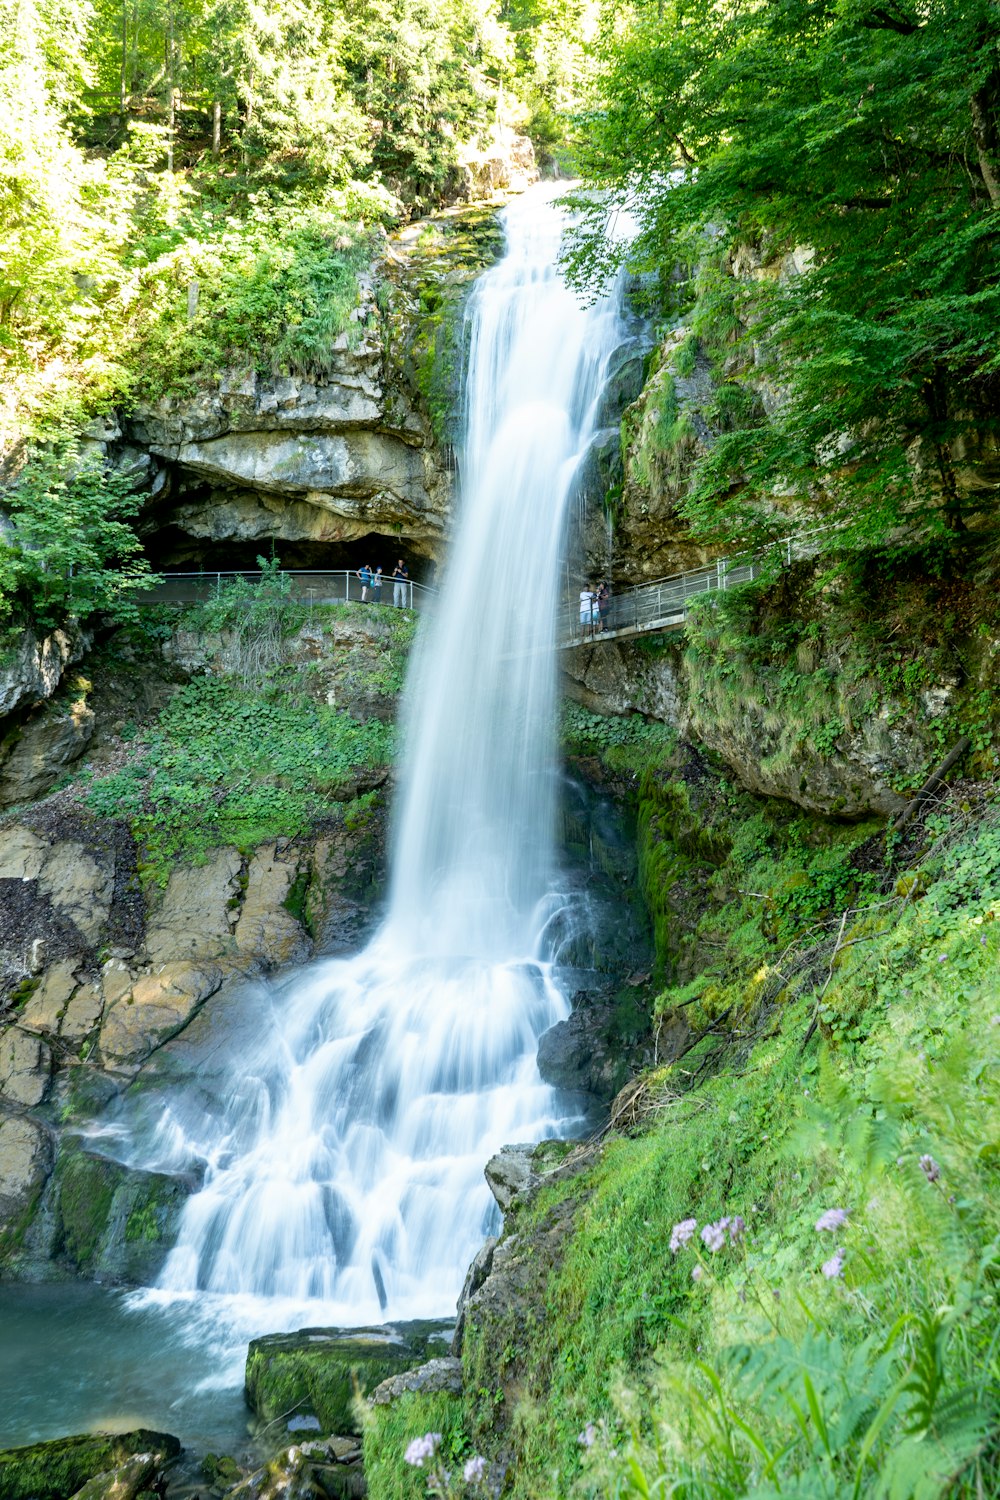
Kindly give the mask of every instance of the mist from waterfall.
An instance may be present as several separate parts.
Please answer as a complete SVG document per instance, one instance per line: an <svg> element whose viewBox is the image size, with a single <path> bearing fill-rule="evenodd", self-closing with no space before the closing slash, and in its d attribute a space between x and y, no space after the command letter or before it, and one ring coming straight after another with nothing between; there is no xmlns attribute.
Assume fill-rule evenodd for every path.
<svg viewBox="0 0 1000 1500"><path fill-rule="evenodd" d="M539 1036L569 1012L553 973L550 927L560 902L555 854L555 636L565 506L578 461L588 442L607 361L622 335L614 302L582 308L555 267L564 218L550 189L535 189L505 210L507 254L478 280L468 306L465 434L451 550L435 606L423 623L404 699L402 776L397 802L388 911L367 949L348 959L318 961L265 992L255 1011L256 1038L229 1063L221 1088L167 1095L146 1165L202 1172L204 1184L185 1207L178 1241L159 1279L162 1292L271 1300L264 1327L295 1326L308 1313L344 1323L452 1313L466 1268L498 1217L482 1173L485 1162L502 1144L540 1139L566 1130L568 1104L540 1080L535 1059Z"/></svg>

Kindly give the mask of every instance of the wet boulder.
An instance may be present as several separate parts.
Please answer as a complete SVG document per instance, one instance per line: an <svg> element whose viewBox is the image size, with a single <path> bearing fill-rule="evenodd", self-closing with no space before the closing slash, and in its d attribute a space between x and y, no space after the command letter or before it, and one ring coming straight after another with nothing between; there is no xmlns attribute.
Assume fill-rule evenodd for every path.
<svg viewBox="0 0 1000 1500"><path fill-rule="evenodd" d="M447 1354L453 1330L453 1322L422 1320L381 1327L306 1329L294 1333L270 1335L250 1342L245 1374L245 1397L250 1408L268 1424L281 1418L303 1430L304 1419L315 1418L316 1430L326 1433L352 1433L360 1430L354 1410L355 1392L365 1395L391 1377L410 1370L436 1353Z"/></svg>
<svg viewBox="0 0 1000 1500"><path fill-rule="evenodd" d="M379 1384L369 1398L370 1405L387 1405L402 1398L405 1394L431 1395L441 1394L458 1395L462 1390L462 1369L461 1360L453 1355L432 1359L415 1368L393 1376Z"/></svg>
<svg viewBox="0 0 1000 1500"><path fill-rule="evenodd" d="M487 1162L484 1172L488 1185L501 1211L506 1215L512 1207L517 1207L529 1201L544 1180L562 1169L567 1159L573 1157L578 1149L575 1142L551 1139L535 1144L505 1146Z"/></svg>
<svg viewBox="0 0 1000 1500"><path fill-rule="evenodd" d="M216 1488L223 1488L229 1500L360 1500L367 1492L362 1463L362 1452L359 1439L334 1436L328 1439L303 1442L281 1451L233 1487L225 1486L224 1476L217 1476Z"/></svg>
<svg viewBox="0 0 1000 1500"><path fill-rule="evenodd" d="M0 1452L0 1500L63 1500L80 1495L80 1500L113 1497L117 1500L131 1500L141 1486L147 1487L161 1468L180 1453L180 1442L171 1435L143 1428L121 1434L100 1433L76 1435ZM95 1488L89 1483L99 1477L101 1487ZM130 1488L131 1481L141 1474L136 1487Z"/></svg>
<svg viewBox="0 0 1000 1500"><path fill-rule="evenodd" d="M134 1285L153 1281L175 1239L181 1211L191 1185L173 1176L133 1169L81 1148L78 1141L66 1140L58 1158L48 1196L56 1243L51 1247L72 1270L104 1282Z"/></svg>

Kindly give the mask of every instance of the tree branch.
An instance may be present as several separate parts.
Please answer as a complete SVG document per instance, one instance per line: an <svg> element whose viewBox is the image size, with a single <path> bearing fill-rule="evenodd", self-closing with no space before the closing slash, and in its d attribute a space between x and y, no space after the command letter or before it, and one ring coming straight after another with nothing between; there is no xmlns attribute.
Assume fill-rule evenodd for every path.
<svg viewBox="0 0 1000 1500"><path fill-rule="evenodd" d="M895 17L882 7L877 7L870 12L868 17L860 21L860 25L866 29L886 29L902 35L911 35L920 29L917 23L907 18Z"/></svg>

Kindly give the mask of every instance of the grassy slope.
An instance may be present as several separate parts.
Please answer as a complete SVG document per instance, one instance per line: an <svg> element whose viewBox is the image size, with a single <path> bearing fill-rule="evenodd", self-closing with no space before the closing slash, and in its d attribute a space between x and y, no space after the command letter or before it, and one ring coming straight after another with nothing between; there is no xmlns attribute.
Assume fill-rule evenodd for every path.
<svg viewBox="0 0 1000 1500"><path fill-rule="evenodd" d="M86 785L86 806L97 815L127 819L142 852L140 869L145 878L164 885L177 860L198 860L212 847L229 844L245 850L271 838L298 836L330 817L360 818L378 793L366 790L383 782L394 759L395 727L375 717L360 720L340 707L327 706L313 678L335 660L351 660L347 646L315 662L277 659L257 681L246 683L236 674L198 676L178 687L156 719L144 726L128 725L122 737L130 747L110 774L77 773ZM354 672L361 684L389 696L399 691L415 623L412 617L384 609L378 618L388 631L384 642L359 655ZM116 637L117 651L132 649L140 662L151 647L148 632L204 627L203 612L192 610L166 624L133 627ZM342 606L314 607L311 614L317 624L331 626L341 614L354 619ZM305 612L291 605L282 612L284 634L290 638L305 619Z"/></svg>
<svg viewBox="0 0 1000 1500"><path fill-rule="evenodd" d="M996 1070L1000 1025L1000 807L993 787L965 788L933 814L888 871L869 830L810 823L693 772L673 746L652 747L646 727L594 728L588 747L585 716L574 710L576 748L598 749L620 774L645 762L641 811L648 883L668 878L681 907L660 930L686 925L686 944L661 952L667 979L698 973L660 998L665 1010L679 1003L704 1037L683 1059L649 1077L633 1133L610 1138L597 1163L579 1178L549 1187L513 1227L522 1235L548 1223L559 1197L575 1200L574 1229L560 1264L535 1274L535 1321L495 1327L467 1339L463 1432L468 1442L509 1464L508 1493L522 1497L681 1494L691 1496L987 1495L997 1492L997 1265L1000 1258L1000 1106ZM368 1438L381 1452L373 1496L420 1495L424 1479L398 1463L404 1436L423 1429L418 1402L395 1432L397 1463L388 1463L384 1428ZM745 1235L714 1254L696 1237L674 1255L672 1227L691 1216L699 1227L737 1214L747 1222ZM831 1207L850 1215L837 1232L814 1227ZM822 1274L841 1248L842 1275ZM592 1447L578 1440L595 1423Z"/></svg>

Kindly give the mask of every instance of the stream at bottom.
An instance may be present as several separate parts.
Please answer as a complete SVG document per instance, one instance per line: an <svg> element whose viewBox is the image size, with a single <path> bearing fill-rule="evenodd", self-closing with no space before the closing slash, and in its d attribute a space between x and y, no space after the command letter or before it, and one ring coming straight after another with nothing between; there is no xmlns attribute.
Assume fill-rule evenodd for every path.
<svg viewBox="0 0 1000 1500"><path fill-rule="evenodd" d="M0 1449L92 1430L125 1431L141 1426L175 1434L193 1452L238 1453L249 1446L248 1414L242 1392L245 1346L234 1343L230 1325L218 1320L213 1333L211 1311L203 1304L186 1317L183 1306L134 1305L134 1295L92 1285L59 1284L38 1286L0 1286Z"/></svg>

